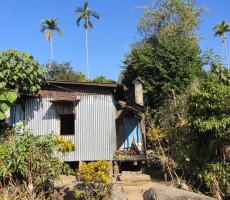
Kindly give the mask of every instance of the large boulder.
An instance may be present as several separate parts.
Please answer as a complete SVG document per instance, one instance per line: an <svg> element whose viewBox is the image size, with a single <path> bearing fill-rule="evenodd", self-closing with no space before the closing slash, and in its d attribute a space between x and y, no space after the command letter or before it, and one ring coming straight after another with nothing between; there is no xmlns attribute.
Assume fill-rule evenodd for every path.
<svg viewBox="0 0 230 200"><path fill-rule="evenodd" d="M144 200L183 200L213 200L213 198L203 195L199 195L199 194L188 191L167 186L156 186L150 188L146 191L144 192L143 197Z"/></svg>

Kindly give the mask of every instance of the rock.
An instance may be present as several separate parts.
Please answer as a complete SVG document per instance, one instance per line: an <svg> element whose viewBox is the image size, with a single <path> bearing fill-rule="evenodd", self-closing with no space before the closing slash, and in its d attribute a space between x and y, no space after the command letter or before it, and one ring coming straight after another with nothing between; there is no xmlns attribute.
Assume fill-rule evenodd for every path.
<svg viewBox="0 0 230 200"><path fill-rule="evenodd" d="M182 182L181 185L181 189L189 191L189 189L188 185Z"/></svg>
<svg viewBox="0 0 230 200"><path fill-rule="evenodd" d="M154 186L156 187L151 187L151 188L144 192L143 197L144 200L183 200L213 200L213 198L204 195L200 195L196 193L179 189L167 186Z"/></svg>
<svg viewBox="0 0 230 200"><path fill-rule="evenodd" d="M157 200L157 193L154 189L153 187L144 192L143 197L144 200Z"/></svg>

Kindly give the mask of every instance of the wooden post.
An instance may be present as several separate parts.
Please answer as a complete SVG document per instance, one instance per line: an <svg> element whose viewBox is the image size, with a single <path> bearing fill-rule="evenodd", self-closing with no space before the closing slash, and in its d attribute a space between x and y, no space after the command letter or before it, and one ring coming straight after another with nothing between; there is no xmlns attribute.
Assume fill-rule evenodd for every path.
<svg viewBox="0 0 230 200"><path fill-rule="evenodd" d="M113 162L112 161L108 161L109 163L110 170L109 173L109 177L112 178L113 176Z"/></svg>
<svg viewBox="0 0 230 200"><path fill-rule="evenodd" d="M116 179L117 181L119 174L119 169L117 161L115 161L113 166L113 170L114 176Z"/></svg>

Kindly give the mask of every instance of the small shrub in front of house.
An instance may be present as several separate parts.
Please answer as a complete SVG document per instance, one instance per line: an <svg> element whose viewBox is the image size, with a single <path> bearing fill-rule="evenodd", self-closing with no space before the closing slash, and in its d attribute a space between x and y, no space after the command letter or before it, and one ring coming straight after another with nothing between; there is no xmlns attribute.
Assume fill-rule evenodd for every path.
<svg viewBox="0 0 230 200"><path fill-rule="evenodd" d="M104 160L99 161L87 163L83 162L79 170L76 171L78 179L79 179L80 183L71 190L75 191L76 196L78 199L82 199L89 200L89 199L102 200L110 199L110 198L112 194L112 188L113 184L109 182L110 178L109 177L110 167L108 162Z"/></svg>
<svg viewBox="0 0 230 200"><path fill-rule="evenodd" d="M5 134L0 136L0 199L40 199L38 200L52 199L52 196L54 188L54 182L59 179L59 175L63 173L67 175L73 173L69 166L65 164L63 160L59 158L54 154L54 150L59 150L57 149L61 147L56 142L55 136L51 134L47 135L37 136L33 135L30 130L22 129L22 132L20 134L16 134L14 129L8 130Z"/></svg>

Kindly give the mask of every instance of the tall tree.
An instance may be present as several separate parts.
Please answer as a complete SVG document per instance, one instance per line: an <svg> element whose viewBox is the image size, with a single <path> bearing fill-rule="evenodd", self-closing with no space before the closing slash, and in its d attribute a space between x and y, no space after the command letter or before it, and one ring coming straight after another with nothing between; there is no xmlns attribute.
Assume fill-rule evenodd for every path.
<svg viewBox="0 0 230 200"><path fill-rule="evenodd" d="M55 18L47 19L45 19L41 20L41 30L40 28L41 33L44 33L46 29L47 30L46 34L46 38L50 43L51 63L53 60L53 31L56 31L61 37L62 35L62 31L58 26L57 18L53 17Z"/></svg>
<svg viewBox="0 0 230 200"><path fill-rule="evenodd" d="M83 18L84 20L84 27L86 31L86 59L87 75L88 80L89 78L89 72L88 55L88 30L92 29L93 27L93 25L91 21L91 17L96 17L94 18L99 19L100 17L96 12L91 10L88 6L88 2L85 2L84 4L84 8L80 7L76 8L74 11L74 13L78 15L78 17L76 21L77 25L80 26L80 22Z"/></svg>
<svg viewBox="0 0 230 200"><path fill-rule="evenodd" d="M226 33L229 32L230 32L230 24L227 24L225 20L224 20L219 24L218 24L213 28L215 31L214 36L221 36L222 40L223 47L224 45L226 59L228 71L230 70L229 68L228 53L226 43ZM223 58L223 53L222 56Z"/></svg>
<svg viewBox="0 0 230 200"><path fill-rule="evenodd" d="M162 0L160 4L154 4L150 7L146 9L139 25L139 30L144 39L132 46L131 52L127 54L124 62L123 81L122 81L128 89L127 95L132 93L128 91L132 88L132 81L139 77L145 82L144 87L145 97L145 101L148 106L157 108L163 104L166 99L173 97L174 93L179 94L183 93L196 75L202 73L202 68L200 56L199 38L195 34L195 32L199 26L199 24L201 9L196 9L192 0L191 1L175 0Z"/></svg>

